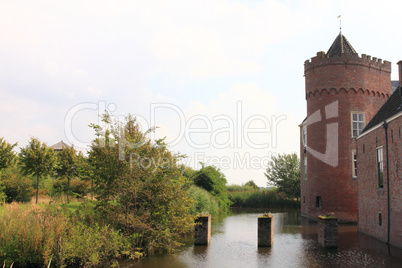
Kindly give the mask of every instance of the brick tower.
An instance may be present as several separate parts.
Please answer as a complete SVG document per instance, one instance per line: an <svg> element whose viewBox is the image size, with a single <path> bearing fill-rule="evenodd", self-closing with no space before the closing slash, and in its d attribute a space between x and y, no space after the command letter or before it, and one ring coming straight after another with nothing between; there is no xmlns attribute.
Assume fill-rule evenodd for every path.
<svg viewBox="0 0 402 268"><path fill-rule="evenodd" d="M355 137L359 135L362 130L389 97L391 93L391 82L390 78L391 66L389 62L362 54L361 58L341 32L336 38L327 53L318 51L317 55L304 63L305 79L305 91L307 103L307 117L300 126L301 142L300 146L301 172L301 212L303 216L316 220L318 215L333 213L340 221L351 222L357 222L357 182L358 170L356 162L356 144Z"/></svg>

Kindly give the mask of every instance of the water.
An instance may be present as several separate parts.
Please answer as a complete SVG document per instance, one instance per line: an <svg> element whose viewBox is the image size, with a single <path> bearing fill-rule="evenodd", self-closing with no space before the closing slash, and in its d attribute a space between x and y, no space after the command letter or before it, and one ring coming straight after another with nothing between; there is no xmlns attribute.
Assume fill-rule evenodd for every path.
<svg viewBox="0 0 402 268"><path fill-rule="evenodd" d="M339 234L338 243L338 249L324 249L317 243L317 225L300 219L300 211L287 211L274 213L274 239L272 248L257 248L257 217L263 213L234 213L228 216L212 219L212 233L210 246L194 246L192 239L186 241L186 245L176 253L171 255L159 255L149 256L139 261L121 263L121 267L167 268L196 267L204 268L209 267L317 267L402 267L402 250L394 247L389 247L385 244L367 236L357 233L357 226L349 225L340 225L338 229Z"/></svg>

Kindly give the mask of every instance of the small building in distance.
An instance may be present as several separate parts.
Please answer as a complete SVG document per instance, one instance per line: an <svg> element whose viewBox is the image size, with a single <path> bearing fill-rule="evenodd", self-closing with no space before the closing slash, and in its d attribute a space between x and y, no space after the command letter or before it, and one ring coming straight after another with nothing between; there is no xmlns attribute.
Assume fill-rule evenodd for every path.
<svg viewBox="0 0 402 268"><path fill-rule="evenodd" d="M61 141L51 146L52 149L53 147L54 151L58 152L63 150L63 148L69 148L71 147L62 140Z"/></svg>
<svg viewBox="0 0 402 268"><path fill-rule="evenodd" d="M357 160L358 202L358 225L359 231L365 233L378 239L402 248L402 138L402 61L398 62L399 68L399 85L387 101L380 109L357 138Z"/></svg>

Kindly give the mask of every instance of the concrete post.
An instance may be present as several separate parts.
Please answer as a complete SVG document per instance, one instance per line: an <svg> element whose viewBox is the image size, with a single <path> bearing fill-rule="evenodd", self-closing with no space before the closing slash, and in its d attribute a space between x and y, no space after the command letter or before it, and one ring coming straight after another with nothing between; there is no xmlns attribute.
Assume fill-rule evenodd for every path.
<svg viewBox="0 0 402 268"><path fill-rule="evenodd" d="M273 243L273 216L270 214L265 214L259 217L258 218L258 247L271 247Z"/></svg>
<svg viewBox="0 0 402 268"><path fill-rule="evenodd" d="M325 248L334 248L338 247L338 220L336 217L330 216L329 217L323 216L318 216L318 226L317 230L318 234L318 240L319 244Z"/></svg>
<svg viewBox="0 0 402 268"><path fill-rule="evenodd" d="M211 234L211 215L206 215L202 216L199 216L195 221L196 225L195 226L195 234L194 245L209 245Z"/></svg>

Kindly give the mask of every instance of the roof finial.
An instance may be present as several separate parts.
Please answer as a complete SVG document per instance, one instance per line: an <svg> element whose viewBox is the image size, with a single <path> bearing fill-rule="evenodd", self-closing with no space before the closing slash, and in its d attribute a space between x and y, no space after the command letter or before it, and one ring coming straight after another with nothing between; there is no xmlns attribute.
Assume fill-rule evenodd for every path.
<svg viewBox="0 0 402 268"><path fill-rule="evenodd" d="M340 24L340 34L341 32L342 26L341 28L342 24L341 26L341 15L338 15L337 19L338 17Z"/></svg>

